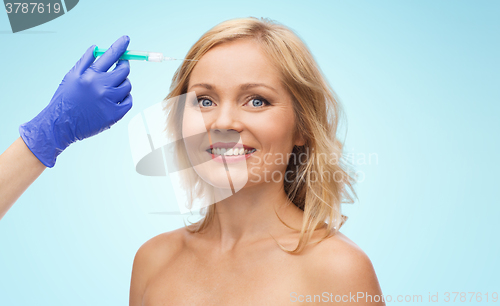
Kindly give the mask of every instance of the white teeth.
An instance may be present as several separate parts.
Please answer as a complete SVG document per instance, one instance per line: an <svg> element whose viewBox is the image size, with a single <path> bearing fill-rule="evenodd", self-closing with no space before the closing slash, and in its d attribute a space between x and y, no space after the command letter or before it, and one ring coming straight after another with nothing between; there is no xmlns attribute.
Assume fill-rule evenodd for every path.
<svg viewBox="0 0 500 306"><path fill-rule="evenodd" d="M249 154L249 153L253 153L255 150L256 149L249 150L242 148L228 148L230 149L222 148L212 148L210 151L212 154L217 155L233 156Z"/></svg>

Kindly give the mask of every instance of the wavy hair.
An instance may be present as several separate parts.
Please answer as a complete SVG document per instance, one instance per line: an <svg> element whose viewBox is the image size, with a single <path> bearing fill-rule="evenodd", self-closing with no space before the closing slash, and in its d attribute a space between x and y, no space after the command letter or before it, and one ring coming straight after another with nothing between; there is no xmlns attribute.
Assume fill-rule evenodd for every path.
<svg viewBox="0 0 500 306"><path fill-rule="evenodd" d="M304 212L302 227L294 230L300 231L299 240L295 249L290 250L277 243L284 251L294 254L301 252L310 241L314 231L320 228L327 229L319 242L335 234L348 218L341 213L341 203L353 203L357 195L353 188L356 178L350 170L351 166L343 154L343 143L337 138L337 132L343 111L334 91L329 85L304 42L289 28L269 19L248 17L228 20L217 25L208 31L194 44L186 55L187 59L198 60L212 48L218 45L240 39L252 39L260 45L280 73L282 82L292 97L296 123L295 135L302 135L305 141L305 145L293 147L292 156L298 156L302 158L290 158L286 170L290 174L282 185L290 201ZM168 99L187 93L189 78L197 61L184 61L174 74ZM164 110L168 113L166 131L177 139L181 139L181 132L183 109L182 103L167 103ZM192 225L191 232L200 232L208 226L215 216L216 204L204 208L204 217ZM184 146L177 147L178 163L189 163ZM202 196L201 188L192 192L193 197ZM190 186L196 186L191 179ZM300 160L305 156L306 161ZM180 166L185 169L189 167Z"/></svg>

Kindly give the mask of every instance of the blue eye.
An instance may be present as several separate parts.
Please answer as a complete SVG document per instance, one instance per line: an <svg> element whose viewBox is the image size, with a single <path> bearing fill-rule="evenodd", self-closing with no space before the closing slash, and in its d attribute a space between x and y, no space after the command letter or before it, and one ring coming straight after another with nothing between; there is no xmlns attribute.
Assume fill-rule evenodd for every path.
<svg viewBox="0 0 500 306"><path fill-rule="evenodd" d="M212 106L213 102L211 100L204 98L203 98L199 100L199 104L200 103L202 107L208 107Z"/></svg>
<svg viewBox="0 0 500 306"><path fill-rule="evenodd" d="M263 99L259 98L253 98L251 102L252 104L252 106L257 107L261 107L265 105L268 102Z"/></svg>
<svg viewBox="0 0 500 306"><path fill-rule="evenodd" d="M261 106L263 105L263 101L259 99L253 99L252 101L252 105L255 106Z"/></svg>

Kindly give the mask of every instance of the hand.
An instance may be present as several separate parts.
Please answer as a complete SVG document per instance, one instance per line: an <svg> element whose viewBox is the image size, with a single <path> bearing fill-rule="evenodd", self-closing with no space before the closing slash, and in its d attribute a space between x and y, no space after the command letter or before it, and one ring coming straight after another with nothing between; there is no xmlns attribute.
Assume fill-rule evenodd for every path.
<svg viewBox="0 0 500 306"><path fill-rule="evenodd" d="M129 42L129 36L121 36L96 62L93 53L95 46L90 47L76 64L65 76L47 107L40 112L34 119L20 126L19 131L22 138L33 154L46 166L50 168L54 166L58 155L73 142L93 136L109 128L123 117L132 108L131 84L127 77L130 71L129 63L125 60L119 60L114 70L106 72L111 67L127 49Z"/></svg>

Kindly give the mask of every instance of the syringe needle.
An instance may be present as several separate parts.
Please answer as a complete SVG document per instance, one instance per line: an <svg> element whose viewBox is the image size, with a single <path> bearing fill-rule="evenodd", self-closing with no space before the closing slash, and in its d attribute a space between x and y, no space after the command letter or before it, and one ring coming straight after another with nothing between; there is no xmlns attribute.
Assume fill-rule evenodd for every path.
<svg viewBox="0 0 500 306"><path fill-rule="evenodd" d="M179 59L168 57L164 57L164 61L171 61L176 60L191 61L197 61L199 60L185 59Z"/></svg>

